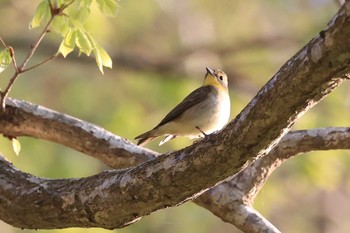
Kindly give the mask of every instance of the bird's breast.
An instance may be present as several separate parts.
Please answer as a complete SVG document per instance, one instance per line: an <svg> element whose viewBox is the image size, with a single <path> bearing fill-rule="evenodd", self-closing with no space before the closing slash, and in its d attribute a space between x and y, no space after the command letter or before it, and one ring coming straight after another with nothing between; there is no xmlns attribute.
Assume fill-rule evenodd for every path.
<svg viewBox="0 0 350 233"><path fill-rule="evenodd" d="M179 136L184 136L192 138L203 136L201 132L196 128L198 127L207 134L212 133L223 128L229 119L230 115L230 100L229 96L227 92L219 92L215 89L210 93L209 93L206 99L188 109L179 117L175 120L167 123L159 128L160 132L166 134L171 134Z"/></svg>
<svg viewBox="0 0 350 233"><path fill-rule="evenodd" d="M228 94L226 93L220 93L220 94L213 95L212 100L209 104L208 111L205 115L206 115L206 120L204 123L203 127L206 133L211 133L218 130L222 129L228 121L230 116L230 99Z"/></svg>
<svg viewBox="0 0 350 233"><path fill-rule="evenodd" d="M207 134L214 132L223 128L229 119L230 115L230 102L229 95L226 93L211 92L206 99L199 103L194 107L186 111L181 118L182 118L185 126L187 128L191 131L189 137L195 137L202 136L198 129L195 127L198 127Z"/></svg>

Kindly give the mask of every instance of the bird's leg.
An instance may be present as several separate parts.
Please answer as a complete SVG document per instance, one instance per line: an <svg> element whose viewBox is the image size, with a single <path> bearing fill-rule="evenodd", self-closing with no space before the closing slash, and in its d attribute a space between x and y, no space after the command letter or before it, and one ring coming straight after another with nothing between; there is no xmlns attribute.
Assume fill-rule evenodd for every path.
<svg viewBox="0 0 350 233"><path fill-rule="evenodd" d="M197 126L196 125L196 129L197 129L202 133L204 137L208 136L206 133Z"/></svg>

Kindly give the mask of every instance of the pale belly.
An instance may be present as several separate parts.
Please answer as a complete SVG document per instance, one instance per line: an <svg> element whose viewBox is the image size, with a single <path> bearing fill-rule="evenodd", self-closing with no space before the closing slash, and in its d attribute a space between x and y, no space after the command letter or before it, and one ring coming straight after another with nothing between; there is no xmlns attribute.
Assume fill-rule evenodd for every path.
<svg viewBox="0 0 350 233"><path fill-rule="evenodd" d="M186 137L193 138L203 137L204 135L199 131L202 130L206 134L210 134L214 132L223 128L228 121L230 116L230 98L226 95L219 102L217 96L212 95L211 99L198 104L194 107L188 110L181 115L176 121L172 121L164 125L160 131L164 134L169 134ZM200 130L196 128L200 128Z"/></svg>

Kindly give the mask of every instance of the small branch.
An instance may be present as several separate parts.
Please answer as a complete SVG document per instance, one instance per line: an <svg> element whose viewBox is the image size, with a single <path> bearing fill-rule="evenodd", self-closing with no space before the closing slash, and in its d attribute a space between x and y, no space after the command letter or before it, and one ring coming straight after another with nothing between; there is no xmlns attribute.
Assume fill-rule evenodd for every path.
<svg viewBox="0 0 350 233"><path fill-rule="evenodd" d="M17 73L16 71L15 74L13 76L10 80L5 90L1 92L0 106L1 110L0 108L0 113L4 113L5 111L5 101L7 97L9 92L15 81L19 75L18 71Z"/></svg>
<svg viewBox="0 0 350 233"><path fill-rule="evenodd" d="M22 74L24 72L26 72L35 68L39 67L39 66L44 64L48 62L53 60L59 56L59 53L57 53L48 58L44 60L39 63L28 68L22 70Z"/></svg>
<svg viewBox="0 0 350 233"><path fill-rule="evenodd" d="M7 48L7 46L5 42L4 41L0 35L0 42L3 46L3 47Z"/></svg>
<svg viewBox="0 0 350 233"><path fill-rule="evenodd" d="M52 16L44 28L38 39L34 45L32 47L27 56L21 65L18 68L17 66L14 55L14 51L12 54L13 54L13 63L16 70L15 74L13 75L5 89L1 92L0 107L1 107L0 112L4 112L5 108L5 101L10 91L16 80L19 76L21 73L25 72L25 68L29 61L32 57L41 42L48 31L48 28L52 22L55 16L56 15L52 15Z"/></svg>
<svg viewBox="0 0 350 233"><path fill-rule="evenodd" d="M9 46L8 48L10 52L12 58L12 62L16 72L17 74L19 71L17 64L15 55L15 51L14 51L13 47Z"/></svg>
<svg viewBox="0 0 350 233"><path fill-rule="evenodd" d="M18 68L16 61L13 49L11 48L12 47L7 47L6 44L0 36L0 39L1 43L7 48L8 48L12 49L11 51L13 64L15 68L16 72L15 73L10 80L4 91L0 92L1 96L0 103L1 110L0 108L0 113L4 112L5 108L5 101L10 91L16 80L19 76L20 74L30 70L39 66L46 63L47 62L52 60L58 56L58 53L33 66L29 68L25 68L32 57L45 36L49 31L49 27L52 22L57 15L61 15L66 8L74 2L74 0L62 5L61 8L57 8L53 7L51 2L52 1L48 0L50 5L51 14L51 18L50 19L45 26L39 37L35 43L31 48L27 56L21 65Z"/></svg>
<svg viewBox="0 0 350 233"><path fill-rule="evenodd" d="M42 32L36 42L32 47L30 51L20 67L19 66L20 73L24 69L29 61L32 57L39 45L44 37L48 32L48 29L54 18L54 16L52 16L44 28Z"/></svg>
<svg viewBox="0 0 350 233"><path fill-rule="evenodd" d="M2 38L1 36L0 38L0 42L5 48L9 50L11 58L12 58L12 62L16 72L18 72L18 69L16 61L15 54L13 47L9 46L8 47Z"/></svg>

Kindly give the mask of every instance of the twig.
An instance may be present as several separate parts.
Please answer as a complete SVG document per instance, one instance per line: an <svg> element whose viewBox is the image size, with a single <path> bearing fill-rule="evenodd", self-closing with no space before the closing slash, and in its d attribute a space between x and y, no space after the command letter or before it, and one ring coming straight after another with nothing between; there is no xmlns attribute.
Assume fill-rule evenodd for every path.
<svg viewBox="0 0 350 233"><path fill-rule="evenodd" d="M71 0L71 1L65 4L64 4L59 8L53 6L50 0L48 0L50 5L51 17L49 21L47 23L35 44L32 46L27 56L23 62L20 66L17 66L17 64L15 58L14 51L12 47L8 47L1 37L0 36L0 41L5 48L9 48L11 53L13 64L16 71L12 78L10 80L4 91L0 91L1 98L0 101L0 108L1 106L0 113L5 111L5 101L14 83L21 73L28 71L41 65L47 62L52 60L58 56L58 53L57 53L41 62L26 69L25 68L45 36L49 31L49 27L56 15L62 15L64 10L73 3L74 3L75 0Z"/></svg>
<svg viewBox="0 0 350 233"><path fill-rule="evenodd" d="M12 62L14 67L16 71L17 72L18 72L18 68L17 63L15 57L15 53L13 47L9 46L7 46L5 42L2 38L3 37L0 37L0 41L3 46L7 49L9 50ZM2 92L0 92L1 94L2 96Z"/></svg>
<svg viewBox="0 0 350 233"><path fill-rule="evenodd" d="M59 53L57 53L53 55L37 64L30 67L22 70L21 72L24 73L22 72L26 72L35 68L48 62L56 58L57 56L58 58Z"/></svg>
<svg viewBox="0 0 350 233"><path fill-rule="evenodd" d="M20 73L16 72L15 73L13 76L10 80L6 88L2 93L1 91L1 97L0 104L1 108L0 111L1 113L5 111L5 101L12 86L19 74Z"/></svg>
<svg viewBox="0 0 350 233"><path fill-rule="evenodd" d="M6 48L7 48L7 46L5 42L4 41L0 35L0 41L2 45Z"/></svg>
<svg viewBox="0 0 350 233"><path fill-rule="evenodd" d="M8 48L10 52L10 54L12 58L12 62L16 72L20 72L19 71L16 60L15 55L15 53L13 47L9 46Z"/></svg>
<svg viewBox="0 0 350 233"><path fill-rule="evenodd" d="M11 55L13 65L16 71L18 71L17 63L16 62L15 55L13 47L9 46L7 46L5 42L2 38L1 36L0 39L1 44L6 48L4 49L8 49L10 53L10 57Z"/></svg>
<svg viewBox="0 0 350 233"><path fill-rule="evenodd" d="M14 83L21 73L25 72L25 68L31 58L41 42L44 37L47 33L48 32L48 28L53 20L55 16L56 15L52 15L51 19L48 22L44 28L38 39L34 45L33 45L26 58L20 66L18 68L14 57L14 53L15 52L11 53L14 66L16 70L16 71L3 92L1 92L0 107L1 107L0 112L4 112L5 108L5 101ZM3 40L2 41L3 44L6 45Z"/></svg>
<svg viewBox="0 0 350 233"><path fill-rule="evenodd" d="M32 47L29 53L26 58L22 64L19 68L19 71L22 72L23 72L23 70L29 61L32 57L34 53L38 47L40 43L44 37L47 33L48 32L48 28L53 20L55 16L56 15L52 15L51 19L48 22L44 28L37 41Z"/></svg>

